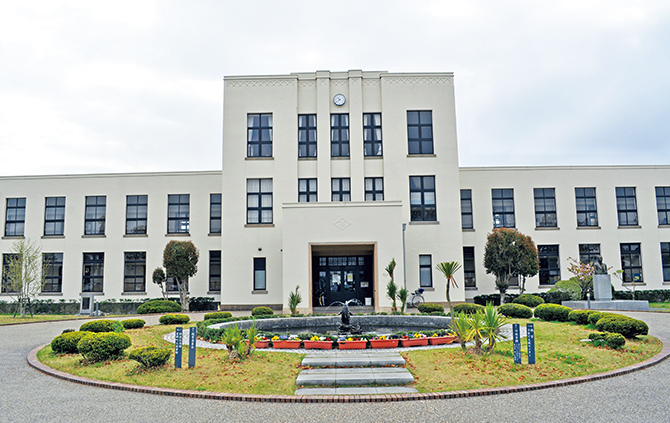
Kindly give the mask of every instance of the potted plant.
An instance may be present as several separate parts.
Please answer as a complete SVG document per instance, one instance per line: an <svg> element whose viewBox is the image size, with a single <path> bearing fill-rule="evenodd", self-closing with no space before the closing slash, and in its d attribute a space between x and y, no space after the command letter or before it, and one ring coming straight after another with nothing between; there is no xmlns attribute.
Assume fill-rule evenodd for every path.
<svg viewBox="0 0 670 423"><path fill-rule="evenodd" d="M365 349L367 346L367 340L359 337L350 337L346 338L342 337L338 339L338 345L341 350L348 349Z"/></svg>
<svg viewBox="0 0 670 423"><path fill-rule="evenodd" d="M394 340L392 337L394 335L385 336L384 334L380 336L376 336L369 340L371 347L375 349L394 348L398 347L399 339L395 338Z"/></svg>
<svg viewBox="0 0 670 423"><path fill-rule="evenodd" d="M429 344L432 345L436 345L451 344L456 339L456 335L438 333L436 332L428 338Z"/></svg>
<svg viewBox="0 0 670 423"><path fill-rule="evenodd" d="M286 335L279 336L275 336L271 339L272 341L273 348L278 349L296 349L300 348L301 340L295 335L288 336Z"/></svg>
<svg viewBox="0 0 670 423"><path fill-rule="evenodd" d="M269 339L265 336L258 336L256 337L255 338L255 348L266 348L268 347L270 343L270 339Z"/></svg>
<svg viewBox="0 0 670 423"><path fill-rule="evenodd" d="M415 333L407 335L400 339L401 344L403 347L420 346L428 346L428 338L425 334Z"/></svg>
<svg viewBox="0 0 670 423"><path fill-rule="evenodd" d="M332 349L333 345L332 341L329 337L323 336L319 336L315 335L308 340L303 341L305 349Z"/></svg>

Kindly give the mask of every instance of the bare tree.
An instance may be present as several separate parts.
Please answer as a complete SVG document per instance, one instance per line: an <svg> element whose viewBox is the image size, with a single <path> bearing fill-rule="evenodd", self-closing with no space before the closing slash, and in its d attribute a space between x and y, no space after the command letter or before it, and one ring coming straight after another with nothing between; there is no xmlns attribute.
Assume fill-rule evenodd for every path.
<svg viewBox="0 0 670 423"><path fill-rule="evenodd" d="M3 279L3 291L16 301L18 306L18 312L22 318L25 317L27 303L40 293L45 283L45 277L49 264L43 263L41 251L41 248L28 239L20 239L13 243L9 253L6 257Z"/></svg>

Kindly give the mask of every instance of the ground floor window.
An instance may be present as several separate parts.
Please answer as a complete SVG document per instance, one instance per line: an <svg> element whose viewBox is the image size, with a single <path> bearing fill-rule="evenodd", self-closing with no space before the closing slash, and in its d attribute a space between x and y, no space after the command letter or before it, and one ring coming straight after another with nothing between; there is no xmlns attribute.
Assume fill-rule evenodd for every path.
<svg viewBox="0 0 670 423"><path fill-rule="evenodd" d="M579 244L579 251L580 255L579 257L579 261L586 264L591 263L596 261L596 257L600 256L600 244Z"/></svg>
<svg viewBox="0 0 670 423"><path fill-rule="evenodd" d="M253 290L266 290L266 258L262 258L254 258L253 264L254 268L254 274L253 279L254 283Z"/></svg>
<svg viewBox="0 0 670 423"><path fill-rule="evenodd" d="M541 285L552 285L560 280L560 270L559 247L558 245L538 245L539 267L539 276Z"/></svg>
<svg viewBox="0 0 670 423"><path fill-rule="evenodd" d="M662 242L661 245L662 267L663 269L663 282L670 282L670 242Z"/></svg>
<svg viewBox="0 0 670 423"><path fill-rule="evenodd" d="M424 288L433 286L432 275L432 255L420 255L419 258L420 285L420 287Z"/></svg>
<svg viewBox="0 0 670 423"><path fill-rule="evenodd" d="M17 291L10 286L10 279L9 274L12 261L16 260L17 254L3 254L3 265L2 274L1 293L12 293Z"/></svg>
<svg viewBox="0 0 670 423"><path fill-rule="evenodd" d="M124 284L124 292L144 292L146 288L146 252L126 252L125 255Z"/></svg>
<svg viewBox="0 0 670 423"><path fill-rule="evenodd" d="M82 288L82 292L103 292L104 259L104 253L100 252L101 253L83 253L83 269Z"/></svg>
<svg viewBox="0 0 670 423"><path fill-rule="evenodd" d="M44 285L41 292L62 292L62 280L63 258L63 253L44 253L43 256Z"/></svg>
<svg viewBox="0 0 670 423"><path fill-rule="evenodd" d="M475 261L474 251L474 247L469 246L465 246L463 249L463 264L464 278L465 288L476 288Z"/></svg>
<svg viewBox="0 0 670 423"><path fill-rule="evenodd" d="M641 255L640 243L620 243L621 263L621 267L623 271L623 282L627 283L636 282L643 282Z"/></svg>
<svg viewBox="0 0 670 423"><path fill-rule="evenodd" d="M221 251L209 251L209 292L221 292Z"/></svg>

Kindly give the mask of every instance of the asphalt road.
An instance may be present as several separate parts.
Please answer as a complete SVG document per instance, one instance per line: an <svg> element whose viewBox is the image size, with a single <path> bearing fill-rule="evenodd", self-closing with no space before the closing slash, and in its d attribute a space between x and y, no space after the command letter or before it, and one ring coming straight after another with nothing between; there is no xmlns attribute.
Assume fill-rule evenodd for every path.
<svg viewBox="0 0 670 423"><path fill-rule="evenodd" d="M60 380L43 374L32 368L26 362L27 353L40 344L47 343L66 328L77 328L82 322L56 322L0 327L0 381L0 422L173 422L211 422L224 421L247 422L386 422L390 421L487 422L670 422L670 359L645 370L614 378L566 387L529 392L482 397L424 401L359 404L298 404L252 403L179 398L95 388ZM649 323L651 333L670 339L670 314L652 313L626 313Z"/></svg>

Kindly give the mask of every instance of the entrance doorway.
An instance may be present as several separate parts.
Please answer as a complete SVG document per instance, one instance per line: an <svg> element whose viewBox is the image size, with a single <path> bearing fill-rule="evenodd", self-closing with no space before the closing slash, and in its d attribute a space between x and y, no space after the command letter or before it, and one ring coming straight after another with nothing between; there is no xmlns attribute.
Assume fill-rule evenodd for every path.
<svg viewBox="0 0 670 423"><path fill-rule="evenodd" d="M344 302L351 299L358 299L362 305L374 306L374 258L372 245L365 246L348 246L351 248L342 248L346 246L334 246L330 248L326 246L315 246L312 250L312 290L314 307L325 307L337 301Z"/></svg>

